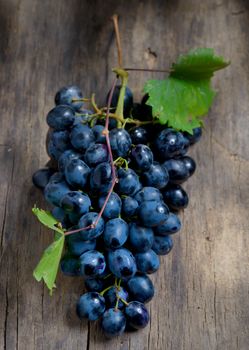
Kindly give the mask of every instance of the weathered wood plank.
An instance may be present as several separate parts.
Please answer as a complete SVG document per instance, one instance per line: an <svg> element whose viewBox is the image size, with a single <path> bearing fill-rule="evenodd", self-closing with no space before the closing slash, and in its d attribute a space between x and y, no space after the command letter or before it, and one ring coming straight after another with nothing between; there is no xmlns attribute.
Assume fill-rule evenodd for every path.
<svg viewBox="0 0 249 350"><path fill-rule="evenodd" d="M0 95L1 117L0 142L0 176L1 204L0 209L1 237L0 288L0 349L13 350L46 349L102 349L106 346L111 349L234 350L247 350L249 341L249 286L248 231L247 214L249 207L248 184L249 171L248 158L249 150L248 107L247 98L249 90L248 60L249 56L248 25L249 8L245 0L213 0L201 2L195 0L161 1L75 1L1 0L0 25L1 36L0 49ZM138 333L127 334L106 344L96 325L79 324L74 312L74 305L83 287L82 281L59 276L58 289L52 299L42 286L33 280L32 271L42 251L51 240L47 231L42 229L29 212L33 204L45 205L41 195L33 188L30 179L33 171L46 162L45 143L46 127L45 116L53 104L53 97L58 87L72 82L81 85L87 96L95 90L98 102L102 103L113 78L111 71L117 60L111 22L108 18L115 12L121 14L120 24L124 54L125 65L134 67L167 68L179 53L198 46L210 46L233 61L231 67L216 76L215 83L219 93L206 125L206 130L202 141L192 149L192 155L197 160L198 170L186 186L191 198L190 206L182 215L184 226L183 231L175 236L175 247L170 255L163 258L160 271L153 276L157 289L157 295L150 304L151 320L149 327ZM159 75L146 73L131 73L130 84L137 98L141 98L141 89L146 78Z"/></svg>

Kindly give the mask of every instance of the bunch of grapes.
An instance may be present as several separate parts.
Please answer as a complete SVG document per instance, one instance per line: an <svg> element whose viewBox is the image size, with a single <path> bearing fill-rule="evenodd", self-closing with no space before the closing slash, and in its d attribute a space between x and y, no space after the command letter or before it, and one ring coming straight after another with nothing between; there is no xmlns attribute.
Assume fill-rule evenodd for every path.
<svg viewBox="0 0 249 350"><path fill-rule="evenodd" d="M61 270L65 275L83 277L87 292L81 295L77 303L76 310L80 319L101 320L101 326L105 334L109 337L120 335L127 329L142 329L149 323L149 314L145 305L154 297L154 287L149 275L157 271L160 265L160 256L168 254L173 246L172 235L180 230L181 222L177 214L188 205L189 197L181 185L194 173L196 166L195 161L186 154L190 146L201 138L201 128L193 129L193 136L153 122L151 106L146 105L146 95L140 103L133 103L133 94L127 86L124 98L124 116L128 118L122 125L114 117L110 119L107 131L105 124L105 119L92 111L83 108L83 95L77 86L68 86L58 91L55 97L55 107L47 114L47 122L50 127L47 140L47 151L50 157L49 167L38 170L33 176L33 183L42 190L46 201L53 206L51 213L66 231L66 251L61 261ZM111 102L111 111L115 112L120 92L120 86L116 86L112 95L108 95Z"/></svg>

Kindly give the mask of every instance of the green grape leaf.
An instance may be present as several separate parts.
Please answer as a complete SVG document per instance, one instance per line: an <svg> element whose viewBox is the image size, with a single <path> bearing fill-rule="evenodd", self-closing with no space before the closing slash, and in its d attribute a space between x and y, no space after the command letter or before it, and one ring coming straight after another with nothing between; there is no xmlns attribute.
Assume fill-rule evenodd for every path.
<svg viewBox="0 0 249 350"><path fill-rule="evenodd" d="M171 70L170 77L173 77L181 79L198 80L203 80L210 79L213 75L215 71L222 69L228 66L231 62L226 62L223 57L214 55L214 50L210 48L197 48L199 49L191 50L187 55L181 55L175 64L172 65Z"/></svg>
<svg viewBox="0 0 249 350"><path fill-rule="evenodd" d="M63 250L65 241L65 237L63 229L57 226L59 224L57 220L51 215L51 213L35 207L31 210L36 216L41 223L55 232L54 242L46 248L38 264L33 272L33 276L38 282L43 279L49 290L51 295L55 286L55 282Z"/></svg>
<svg viewBox="0 0 249 350"><path fill-rule="evenodd" d="M63 233L64 232L61 228L57 226L59 223L52 215L50 212L35 207L31 209L33 213L43 225L59 233Z"/></svg>
<svg viewBox="0 0 249 350"><path fill-rule="evenodd" d="M192 129L202 125L202 118L207 112L213 101L215 95L215 91L211 89L209 80L198 81L193 81L181 80L169 77L168 79L162 80L149 80L145 86L145 92L149 94L149 98L147 102L152 108L154 118L159 120L160 124L165 124L177 130L187 131L187 132L192 133Z"/></svg>
<svg viewBox="0 0 249 350"><path fill-rule="evenodd" d="M162 124L166 124L171 127L177 130L186 131L192 134L192 129L203 125L203 118L208 111L214 99L215 93L211 86L211 78L216 70L226 67L229 63L224 61L223 57L215 56L212 49L204 48L190 51L187 55L183 55L178 59L177 63L172 65L169 77L163 80L149 80L145 83L144 90L149 96L146 103L152 107L153 118L157 120Z"/></svg>
<svg viewBox="0 0 249 350"><path fill-rule="evenodd" d="M65 239L64 233L60 233L56 232L54 242L49 246L47 248L44 252L40 261L36 267L33 273L34 278L39 282L43 279L49 290L52 296L53 289L56 286L55 283L56 278L63 250Z"/></svg>

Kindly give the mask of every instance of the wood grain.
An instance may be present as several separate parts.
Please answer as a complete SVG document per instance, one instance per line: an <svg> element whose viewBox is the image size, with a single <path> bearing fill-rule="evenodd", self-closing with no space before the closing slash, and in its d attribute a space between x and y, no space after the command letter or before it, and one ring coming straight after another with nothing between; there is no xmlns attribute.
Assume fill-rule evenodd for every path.
<svg viewBox="0 0 249 350"><path fill-rule="evenodd" d="M0 223L1 227L0 246L0 349L13 350L85 349L90 350L105 349L170 350L247 350L249 346L249 237L248 233L249 187L249 130L248 126L249 64L249 47L248 36L249 6L246 0L219 0L131 1L42 0L0 0L0 105L1 117L0 140ZM74 304L83 288L82 281L59 276L58 289L52 299L44 287L32 279L32 271L41 253L51 240L50 234L40 226L29 211L34 203L45 206L42 196L31 185L31 174L46 163L47 157L45 150L46 114L53 105L53 97L58 88L69 83L80 84L86 96L95 91L101 104L113 78L111 70L118 61L110 18L113 13L121 14L120 24L125 65L134 67L167 68L177 55L193 47L203 46L214 47L217 52L232 60L232 65L215 77L215 87L220 91L207 121L203 140L190 151L199 165L196 174L185 186L191 197L189 208L182 215L184 228L174 239L175 246L171 254L161 259L162 265L159 272L153 276L158 293L149 306L151 317L150 325L141 332L126 334L118 339L105 342L97 326L78 322L74 312ZM132 72L130 76L130 86L138 99L146 78L164 75Z"/></svg>

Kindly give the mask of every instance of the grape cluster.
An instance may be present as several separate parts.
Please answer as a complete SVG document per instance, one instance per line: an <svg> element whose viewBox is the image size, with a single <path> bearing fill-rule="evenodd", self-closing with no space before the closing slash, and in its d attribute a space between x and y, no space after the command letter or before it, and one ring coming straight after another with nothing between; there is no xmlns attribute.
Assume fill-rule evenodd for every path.
<svg viewBox="0 0 249 350"><path fill-rule="evenodd" d="M107 195L112 187L113 175L109 152L106 142L104 120L100 118L93 118L93 112L83 108L82 93L77 86L69 86L58 91L55 97L55 107L47 114L47 122L50 127L47 140L47 150L51 159L49 167L38 170L33 176L33 183L43 190L46 201L53 206L52 213L66 231L77 231L66 236L66 252L61 261L61 269L66 276L83 276L87 292L79 297L76 308L79 319L95 320L100 319L103 332L109 337L120 335L126 329L141 329L149 323L149 314L145 304L154 297L154 286L148 275L158 271L160 264L159 256L168 254L173 246L172 235L180 230L181 222L177 214L181 210L187 207L189 199L187 194L181 185L194 173L196 166L195 161L186 154L190 146L201 138L201 128L194 129L192 135L174 130L165 126L153 123L142 124L130 127L128 123L123 127L119 127L115 119L109 119L109 138L118 181L106 202ZM140 104L135 104L130 89L126 88L124 111L126 117L132 116L139 121L152 121L151 108L146 105L146 95ZM114 108L117 104L120 87L116 86L110 105ZM103 214L99 215L105 204Z"/></svg>

